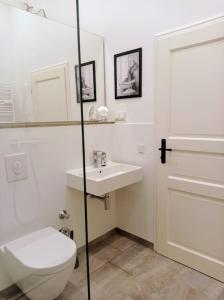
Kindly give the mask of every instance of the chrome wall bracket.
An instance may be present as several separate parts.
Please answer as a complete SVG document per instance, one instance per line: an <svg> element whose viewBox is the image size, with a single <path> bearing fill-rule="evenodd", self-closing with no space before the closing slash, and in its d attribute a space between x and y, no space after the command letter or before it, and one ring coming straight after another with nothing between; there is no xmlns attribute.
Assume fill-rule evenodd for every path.
<svg viewBox="0 0 224 300"><path fill-rule="evenodd" d="M87 197L88 196L91 198L99 200L104 203L104 209L106 210L110 210L110 198L109 193L107 193L103 196L98 196L90 194L87 193Z"/></svg>
<svg viewBox="0 0 224 300"><path fill-rule="evenodd" d="M61 210L59 213L59 219L64 220L65 219L69 219L70 215L69 214L66 210Z"/></svg>

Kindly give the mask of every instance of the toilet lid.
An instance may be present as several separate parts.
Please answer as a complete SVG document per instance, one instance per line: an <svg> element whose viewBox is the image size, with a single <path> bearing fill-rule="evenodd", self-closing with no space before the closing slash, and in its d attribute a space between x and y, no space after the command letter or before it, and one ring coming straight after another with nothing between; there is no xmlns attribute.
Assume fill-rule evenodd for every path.
<svg viewBox="0 0 224 300"><path fill-rule="evenodd" d="M5 245L5 249L7 249L12 256L25 267L33 270L34 274L51 274L58 271L63 268L70 263L75 263L74 261L76 254L76 246L75 242L56 230L51 227L49 227L42 230L37 231L11 242Z"/></svg>

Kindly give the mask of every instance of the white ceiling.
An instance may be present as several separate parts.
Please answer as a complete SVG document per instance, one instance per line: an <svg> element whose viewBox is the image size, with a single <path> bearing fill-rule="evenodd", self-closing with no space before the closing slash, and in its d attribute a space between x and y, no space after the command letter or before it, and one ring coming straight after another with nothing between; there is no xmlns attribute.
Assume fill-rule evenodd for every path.
<svg viewBox="0 0 224 300"><path fill-rule="evenodd" d="M135 30L136 23L138 27L151 32L158 33L162 31L173 29L179 26L189 25L189 24L224 13L224 0L163 0L79 0L80 6L80 22L82 28L105 36L110 36L116 33L118 36L121 31L126 31Z"/></svg>

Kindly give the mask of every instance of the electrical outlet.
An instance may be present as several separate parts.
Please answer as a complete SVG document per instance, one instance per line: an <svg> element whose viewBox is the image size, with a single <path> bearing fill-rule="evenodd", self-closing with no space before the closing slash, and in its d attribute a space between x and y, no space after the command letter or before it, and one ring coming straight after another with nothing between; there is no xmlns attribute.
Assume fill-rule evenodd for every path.
<svg viewBox="0 0 224 300"><path fill-rule="evenodd" d="M115 114L115 121L119 122L120 121L126 121L127 116L127 112L125 111L116 111Z"/></svg>
<svg viewBox="0 0 224 300"><path fill-rule="evenodd" d="M142 153L141 154L145 153L145 144L141 143L137 145L138 151L138 153Z"/></svg>

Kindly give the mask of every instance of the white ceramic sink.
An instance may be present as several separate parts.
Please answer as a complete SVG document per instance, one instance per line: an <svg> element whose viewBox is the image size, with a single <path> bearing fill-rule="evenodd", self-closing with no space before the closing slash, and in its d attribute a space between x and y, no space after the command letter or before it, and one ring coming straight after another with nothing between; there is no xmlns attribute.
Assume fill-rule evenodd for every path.
<svg viewBox="0 0 224 300"><path fill-rule="evenodd" d="M143 176L143 172L141 167L130 165L112 162L108 162L106 167L96 168L92 166L88 166L86 169L86 175L87 193L98 196L105 194L124 187L132 184L142 180ZM72 188L76 189L83 192L83 169L76 169L67 172L67 185Z"/></svg>

